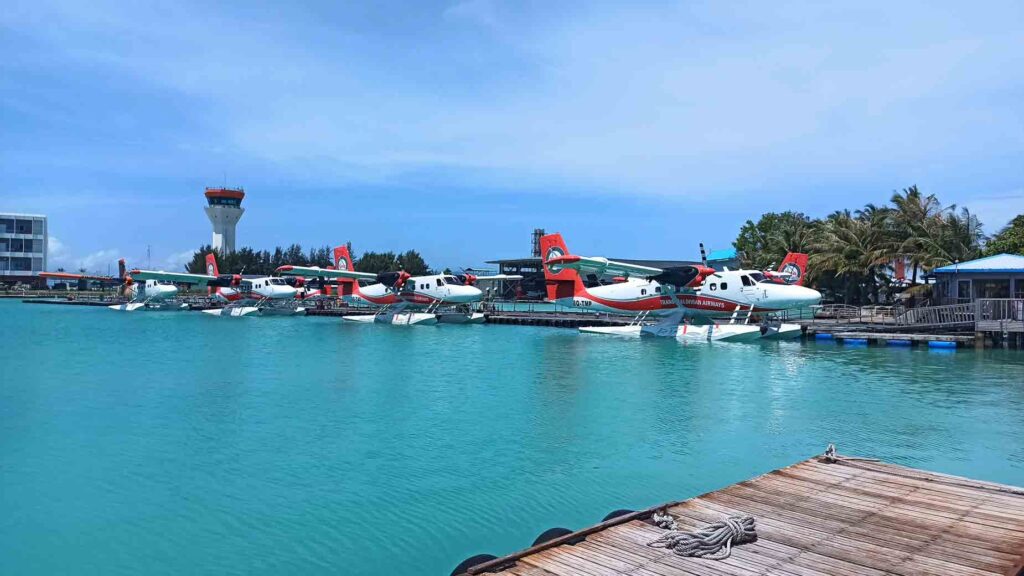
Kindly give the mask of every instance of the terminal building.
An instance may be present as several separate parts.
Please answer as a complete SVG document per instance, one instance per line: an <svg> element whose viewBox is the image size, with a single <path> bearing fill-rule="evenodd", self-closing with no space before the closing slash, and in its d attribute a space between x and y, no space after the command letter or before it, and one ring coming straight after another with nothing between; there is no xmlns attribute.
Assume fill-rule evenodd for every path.
<svg viewBox="0 0 1024 576"><path fill-rule="evenodd" d="M245 196L244 190L240 188L208 188L204 189L207 203L205 211L212 225L212 248L222 253L235 252L236 226L245 211L240 205Z"/></svg>
<svg viewBox="0 0 1024 576"><path fill-rule="evenodd" d="M980 298L1015 299L1024 299L1024 255L1006 254L1000 254L969 261L952 264L934 269L931 274L935 279L934 295L937 302L948 304L968 303Z"/></svg>
<svg viewBox="0 0 1024 576"><path fill-rule="evenodd" d="M0 213L0 283L7 285L22 283L38 286L46 282L37 275L47 269L48 240L47 217L43 215L8 213Z"/></svg>

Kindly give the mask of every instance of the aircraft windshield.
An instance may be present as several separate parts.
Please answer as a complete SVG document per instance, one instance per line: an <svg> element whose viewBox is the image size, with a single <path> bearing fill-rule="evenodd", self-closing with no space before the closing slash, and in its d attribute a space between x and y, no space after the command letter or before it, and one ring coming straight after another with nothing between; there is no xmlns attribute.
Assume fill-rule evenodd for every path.
<svg viewBox="0 0 1024 576"><path fill-rule="evenodd" d="M272 278L268 280L268 284L280 286L281 285L286 285L286 283L283 279L277 278Z"/></svg>
<svg viewBox="0 0 1024 576"><path fill-rule="evenodd" d="M444 279L445 283L450 284L456 285L460 284L459 280L456 278L452 276L444 276Z"/></svg>
<svg viewBox="0 0 1024 576"><path fill-rule="evenodd" d="M758 283L766 281L767 279L764 274L757 272L753 272L755 273L751 273L748 275L752 278L751 279Z"/></svg>

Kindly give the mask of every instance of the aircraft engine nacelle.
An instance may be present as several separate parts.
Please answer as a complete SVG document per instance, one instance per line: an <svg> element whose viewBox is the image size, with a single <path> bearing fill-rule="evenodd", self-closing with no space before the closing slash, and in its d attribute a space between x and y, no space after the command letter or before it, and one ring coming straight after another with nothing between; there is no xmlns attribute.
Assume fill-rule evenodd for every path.
<svg viewBox="0 0 1024 576"><path fill-rule="evenodd" d="M706 266L699 265L694 267L698 270L697 276L686 286L692 288L696 288L701 286L706 278L718 272L714 269Z"/></svg>
<svg viewBox="0 0 1024 576"><path fill-rule="evenodd" d="M238 274L230 275L232 274L224 274L216 276L216 278L208 283L208 286L215 287L237 287L241 285L242 280L242 276Z"/></svg>
<svg viewBox="0 0 1024 576"><path fill-rule="evenodd" d="M377 281L386 286L398 290L402 288L411 275L404 271L394 271L392 272L384 272L377 275Z"/></svg>

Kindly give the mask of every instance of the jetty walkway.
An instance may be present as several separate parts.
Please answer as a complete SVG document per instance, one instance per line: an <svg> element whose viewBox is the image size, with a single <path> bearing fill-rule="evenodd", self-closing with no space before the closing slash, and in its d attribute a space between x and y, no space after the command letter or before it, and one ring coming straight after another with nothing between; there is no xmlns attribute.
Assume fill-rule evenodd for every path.
<svg viewBox="0 0 1024 576"><path fill-rule="evenodd" d="M886 463L839 457L808 460L701 496L611 518L599 524L540 543L518 553L480 563L459 573L468 574L494 573L509 576L740 576L771 574L794 576L844 575L849 576L922 575L1024 576L1024 489L924 471ZM755 517L757 540L732 547L731 556L721 561L680 556L669 550L648 545L667 532L650 521L657 511L667 511L684 531L693 531L730 516L747 515Z"/></svg>

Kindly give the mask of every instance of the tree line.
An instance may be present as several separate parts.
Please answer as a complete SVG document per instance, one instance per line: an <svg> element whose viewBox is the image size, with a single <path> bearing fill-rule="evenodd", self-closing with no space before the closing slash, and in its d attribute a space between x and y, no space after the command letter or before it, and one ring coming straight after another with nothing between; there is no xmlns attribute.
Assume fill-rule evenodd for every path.
<svg viewBox="0 0 1024 576"><path fill-rule="evenodd" d="M305 250L298 244L293 244L287 247L277 247L273 250L257 250L250 247L243 247L233 252L225 253L215 250L209 245L201 246L185 266L187 272L197 274L206 274L206 255L212 252L216 255L219 272L223 274L272 275L278 267L285 265L328 267L334 266L333 249L327 246ZM355 269L362 272L377 273L391 271L404 270L413 275L426 275L432 272L420 254L413 249L402 253L386 252L365 252L358 259L353 255Z"/></svg>
<svg viewBox="0 0 1024 576"><path fill-rule="evenodd" d="M928 286L914 287L920 280L919 271L928 272L934 268L1001 252L1024 253L1024 215L1019 216L992 238L987 238L976 215L955 205L944 206L935 195L925 195L915 185L893 194L888 205L868 204L857 210L839 210L821 219L813 219L800 212L767 213L756 222L748 220L741 229L734 244L742 265L749 268L764 269L777 265L789 251L810 253L808 280L832 300L854 304L880 303L905 286L896 286L892 273L896 262L905 261L910 289L923 296L928 295Z"/></svg>

